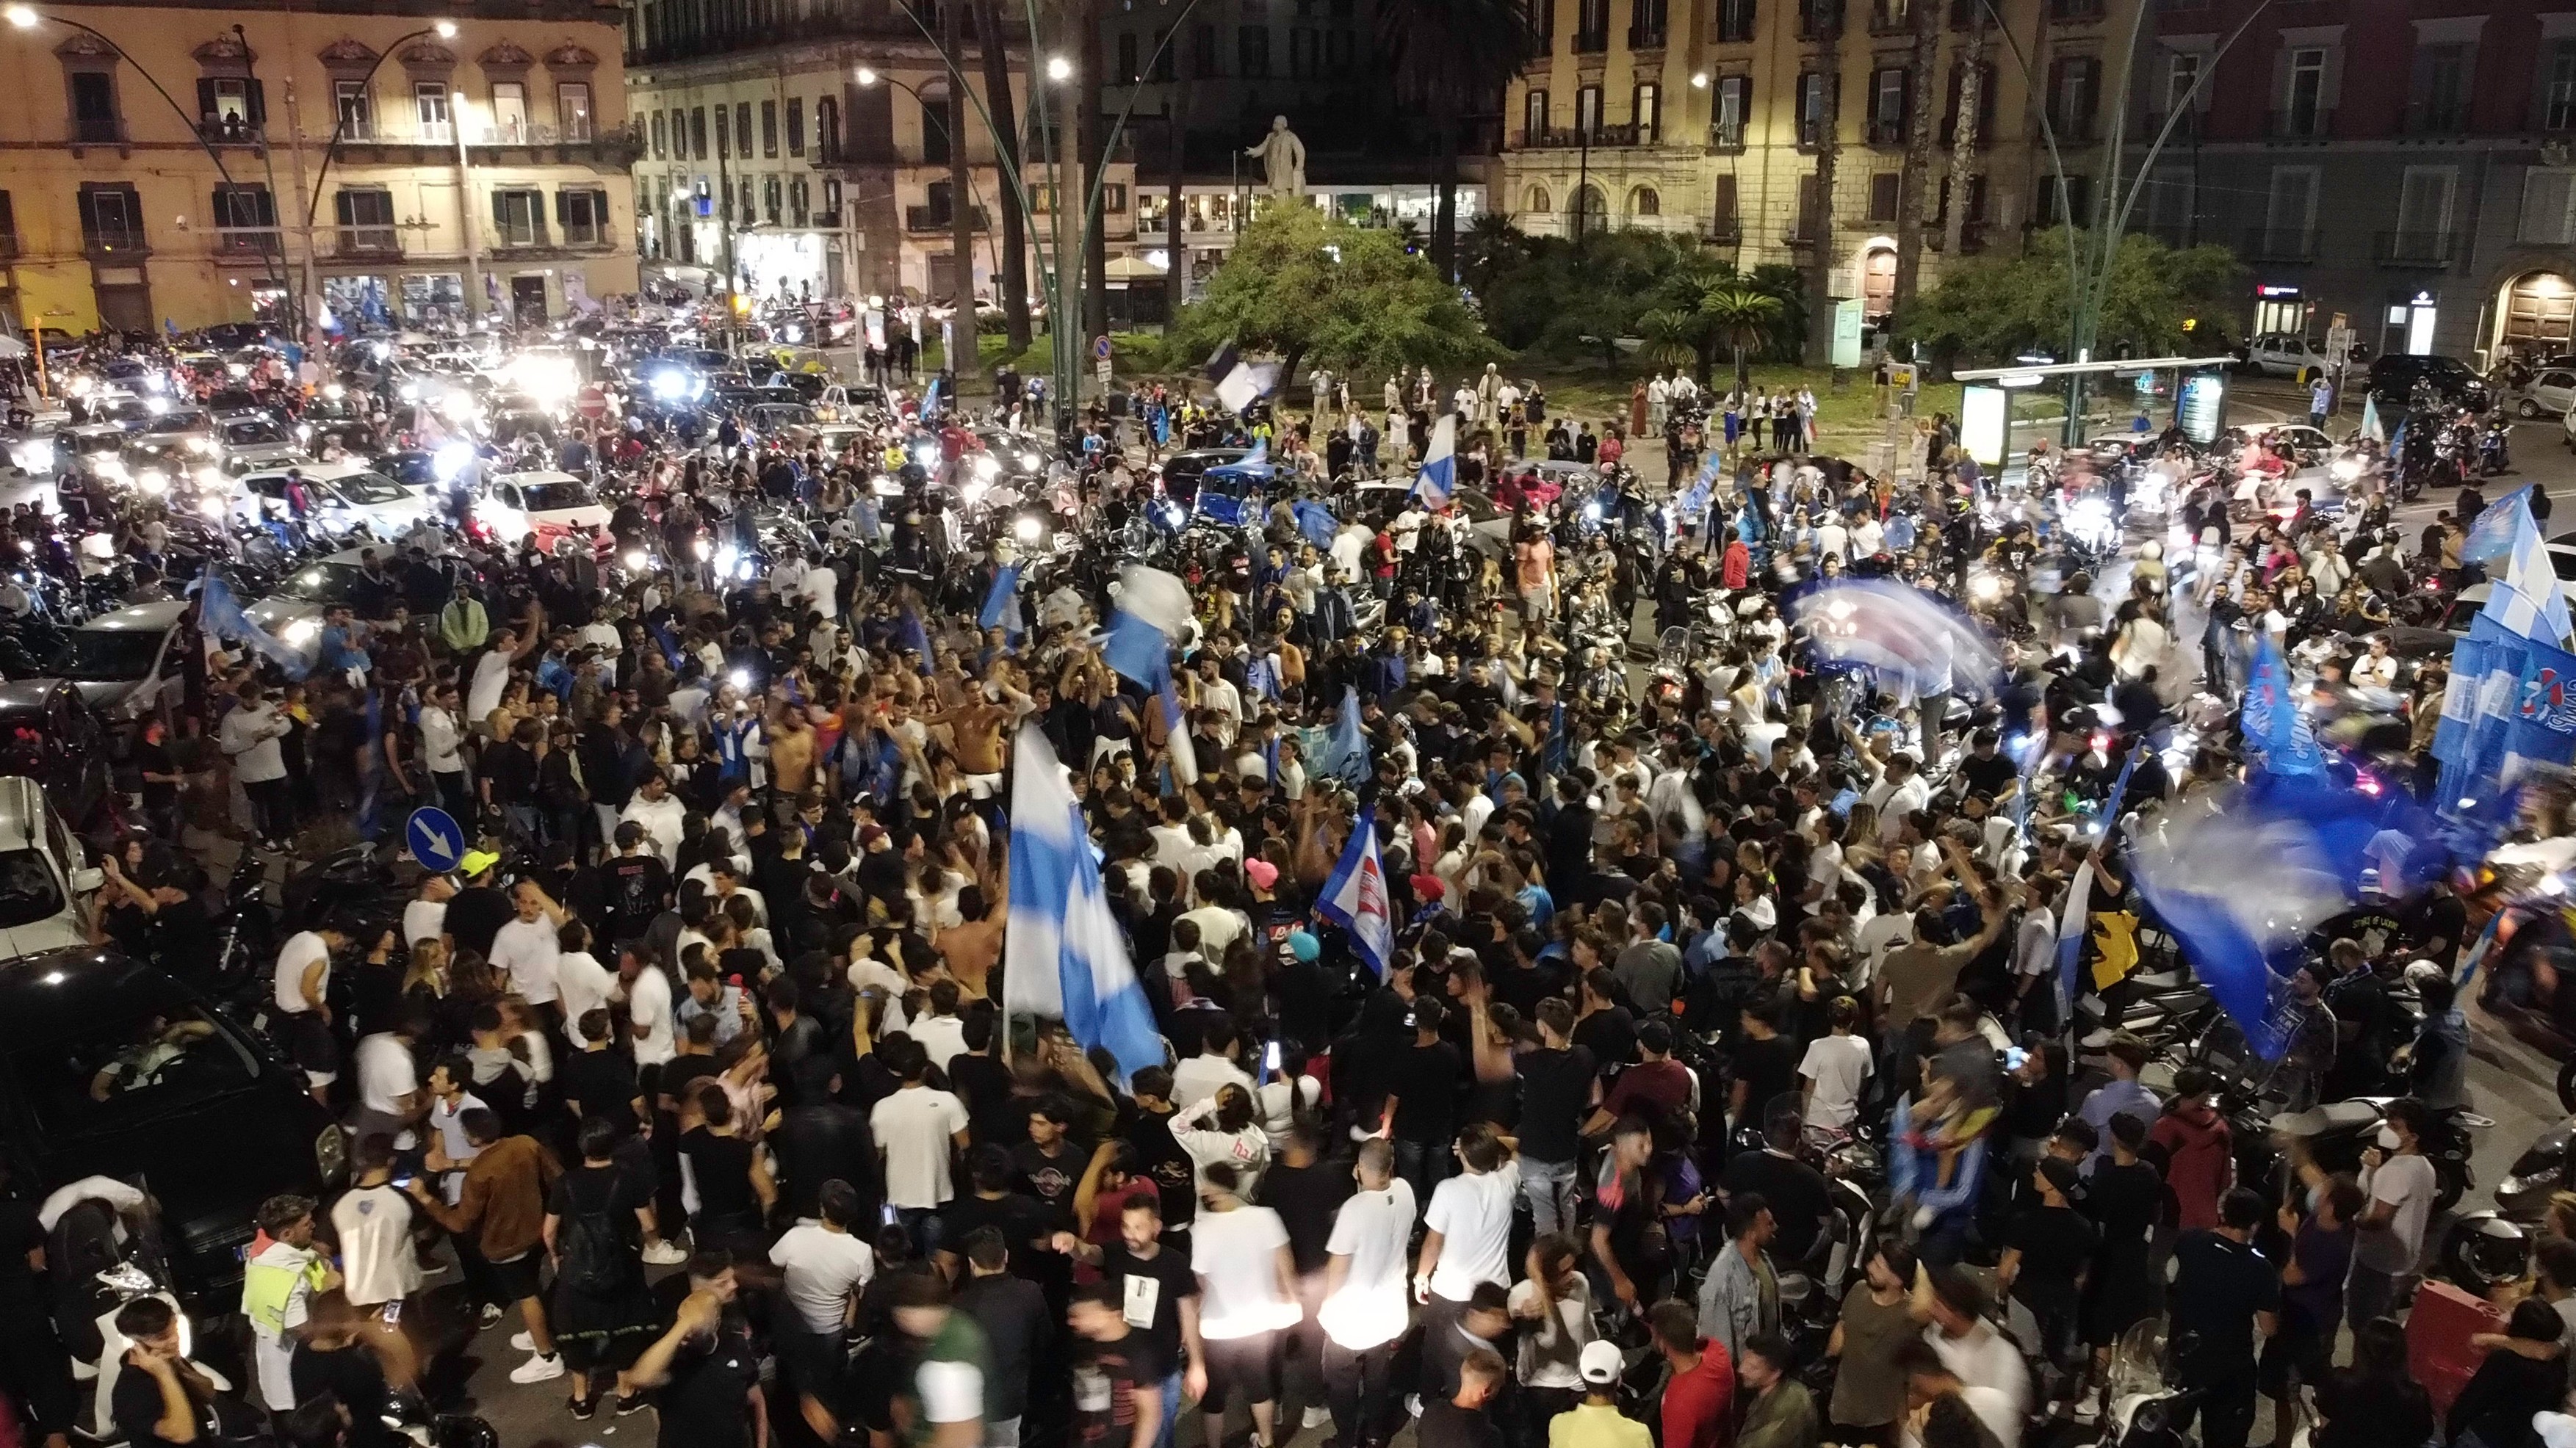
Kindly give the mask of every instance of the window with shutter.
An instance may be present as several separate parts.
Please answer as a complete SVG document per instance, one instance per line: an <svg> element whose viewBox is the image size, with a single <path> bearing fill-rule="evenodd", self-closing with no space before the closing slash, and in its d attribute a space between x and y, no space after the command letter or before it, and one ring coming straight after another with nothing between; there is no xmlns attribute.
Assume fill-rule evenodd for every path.
<svg viewBox="0 0 2576 1448"><path fill-rule="evenodd" d="M816 108L816 142L818 163L829 166L838 162L840 143L839 106L834 98L826 97L818 100Z"/></svg>
<svg viewBox="0 0 2576 1448"><path fill-rule="evenodd" d="M761 104L762 155L766 158L776 158L779 153L778 114L776 102L764 100Z"/></svg>
<svg viewBox="0 0 2576 1448"><path fill-rule="evenodd" d="M791 97L786 104L787 152L792 156L801 157L806 154L805 104L803 99Z"/></svg>
<svg viewBox="0 0 2576 1448"><path fill-rule="evenodd" d="M2516 238L2520 243L2557 246L2576 240L2576 196L2576 171L2533 168L2526 171Z"/></svg>
<svg viewBox="0 0 2576 1448"><path fill-rule="evenodd" d="M75 138L83 142L115 142L122 139L121 119L117 108L112 75L103 71L77 70L69 73L68 78Z"/></svg>
<svg viewBox="0 0 2576 1448"><path fill-rule="evenodd" d="M448 88L443 82L416 82L414 89L416 122L420 139L425 143L443 144L453 139Z"/></svg>
<svg viewBox="0 0 2576 1448"><path fill-rule="evenodd" d="M1733 238L1741 236L1738 209L1737 177L1731 172L1715 176L1711 214L1713 236L1721 238Z"/></svg>
<svg viewBox="0 0 2576 1448"><path fill-rule="evenodd" d="M2537 105L2540 129L2555 132L2576 129L2576 40L2561 39L2552 42L2542 57L2539 65L2540 89Z"/></svg>
<svg viewBox="0 0 2576 1448"><path fill-rule="evenodd" d="M1898 217L1900 178L1898 173L1874 173L1870 179L1869 221L1892 224Z"/></svg>
<svg viewBox="0 0 2576 1448"><path fill-rule="evenodd" d="M716 154L719 159L729 159L731 155L731 135L730 112L728 107L720 105L715 108L715 120L714 133Z"/></svg>

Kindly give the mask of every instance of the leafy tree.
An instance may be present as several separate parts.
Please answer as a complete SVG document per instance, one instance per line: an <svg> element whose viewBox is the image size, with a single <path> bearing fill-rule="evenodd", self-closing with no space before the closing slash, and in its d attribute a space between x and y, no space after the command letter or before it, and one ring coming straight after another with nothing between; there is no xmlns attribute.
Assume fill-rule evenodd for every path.
<svg viewBox="0 0 2576 1448"><path fill-rule="evenodd" d="M1316 362L1348 375L1416 366L1450 367L1482 359L1496 350L1476 318L1422 257L1408 253L1393 231L1357 226L1331 213L1307 207L1263 207L1209 283L1202 300L1184 309L1171 333L1176 356L1205 355L1230 340L1244 350L1274 351L1283 358L1283 380Z"/></svg>
<svg viewBox="0 0 2576 1448"><path fill-rule="evenodd" d="M1460 171L1457 140L1460 118L1489 107L1524 65L1545 52L1530 0L1378 0L1376 26L1401 99L1423 107L1433 132L1437 200L1431 242L1431 260L1436 273L1445 280L1458 276L1456 195Z"/></svg>
<svg viewBox="0 0 2576 1448"><path fill-rule="evenodd" d="M1985 256L1947 267L1939 285L1897 315L1895 334L1920 342L1946 362L1998 363L2035 348L2054 352L2065 347L2071 324L2067 235L2063 227L2034 233L2026 251L2018 257ZM2124 234L2106 280L2095 355L2169 355L2187 346L2211 349L2239 291L2240 266L2230 250L2208 245L2176 250L2146 235ZM2199 325L2187 332L2183 323L2196 317Z"/></svg>
<svg viewBox="0 0 2576 1448"><path fill-rule="evenodd" d="M1508 216L1500 212L1488 211L1481 213L1461 237L1460 275L1467 288L1482 296L1498 275L1528 260L1530 253L1529 238L1515 227Z"/></svg>

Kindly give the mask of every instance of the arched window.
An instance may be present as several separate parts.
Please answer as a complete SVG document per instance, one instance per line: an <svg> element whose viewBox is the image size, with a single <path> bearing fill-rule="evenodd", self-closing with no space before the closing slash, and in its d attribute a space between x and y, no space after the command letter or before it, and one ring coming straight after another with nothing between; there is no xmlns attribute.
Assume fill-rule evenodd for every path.
<svg viewBox="0 0 2576 1448"><path fill-rule="evenodd" d="M1596 222L1607 216L1606 200L1598 186L1587 183L1579 188L1574 197L1574 209L1578 215Z"/></svg>
<svg viewBox="0 0 2576 1448"><path fill-rule="evenodd" d="M1660 197L1652 186L1639 186L1632 191L1629 198L1629 211L1632 216L1647 217L1658 216L1660 212Z"/></svg>
<svg viewBox="0 0 2576 1448"><path fill-rule="evenodd" d="M1551 210L1551 195L1544 185L1534 185L1529 189L1526 210L1532 213L1544 214Z"/></svg>

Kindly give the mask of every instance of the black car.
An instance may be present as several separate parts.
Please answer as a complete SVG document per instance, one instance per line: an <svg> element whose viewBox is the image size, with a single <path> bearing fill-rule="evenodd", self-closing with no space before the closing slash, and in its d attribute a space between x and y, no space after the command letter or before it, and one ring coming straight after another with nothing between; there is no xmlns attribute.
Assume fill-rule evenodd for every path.
<svg viewBox="0 0 2576 1448"><path fill-rule="evenodd" d="M2493 399L2485 380L2465 363L2454 357L2425 354L2384 354L2370 363L2369 392L2384 406L2408 407L2418 381L2429 382L2442 405L2486 411Z"/></svg>
<svg viewBox="0 0 2576 1448"><path fill-rule="evenodd" d="M172 1270L182 1298L229 1311L259 1203L280 1193L315 1195L346 1176L346 1143L342 1130L309 1094L301 1078L204 995L150 965L113 954L73 948L0 962L0 1147L14 1180L46 1192L84 1176L101 1175L135 1183L158 1200Z"/></svg>
<svg viewBox="0 0 2576 1448"><path fill-rule="evenodd" d="M0 775L25 775L38 780L59 813L77 832L93 829L110 800L108 731L71 681L59 678L37 678L0 683Z"/></svg>

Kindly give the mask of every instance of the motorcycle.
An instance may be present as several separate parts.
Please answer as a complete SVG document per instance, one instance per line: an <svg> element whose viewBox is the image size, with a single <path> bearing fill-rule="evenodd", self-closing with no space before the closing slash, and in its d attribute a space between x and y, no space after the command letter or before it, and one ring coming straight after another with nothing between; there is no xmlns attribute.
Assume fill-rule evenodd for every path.
<svg viewBox="0 0 2576 1448"><path fill-rule="evenodd" d="M2512 469L2509 453L2509 439L2510 429L2499 413L2488 421L2479 438L2477 452L2479 476L2492 477Z"/></svg>

